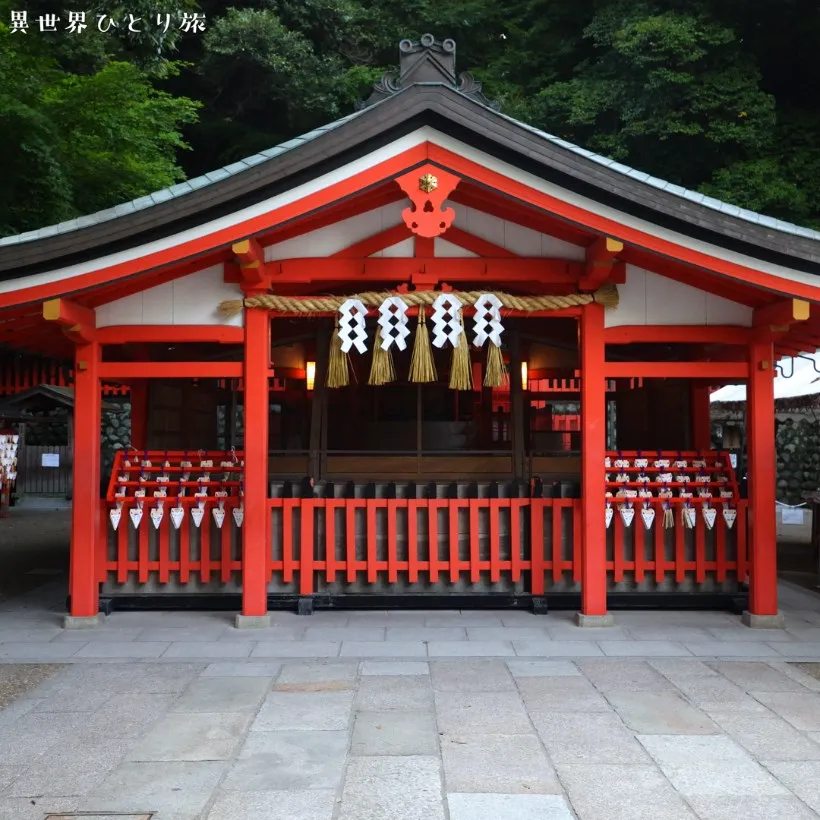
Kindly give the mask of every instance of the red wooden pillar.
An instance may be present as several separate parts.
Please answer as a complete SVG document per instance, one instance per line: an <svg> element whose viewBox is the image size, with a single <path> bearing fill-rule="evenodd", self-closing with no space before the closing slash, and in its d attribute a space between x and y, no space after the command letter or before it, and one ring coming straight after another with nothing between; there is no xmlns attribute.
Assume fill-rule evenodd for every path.
<svg viewBox="0 0 820 820"><path fill-rule="evenodd" d="M692 428L692 449L703 451L711 449L711 427L710 404L710 394L708 386L693 384L690 390L690 411Z"/></svg>
<svg viewBox="0 0 820 820"><path fill-rule="evenodd" d="M267 571L270 546L267 542L268 484L270 327L268 311L248 309L245 313L244 389L244 425L245 449L243 548L243 577L242 614L237 620L237 626L264 626L267 622Z"/></svg>
<svg viewBox="0 0 820 820"><path fill-rule="evenodd" d="M70 553L70 616L66 621L66 626L79 626L96 618L99 604L98 582L95 564L97 554L96 545L99 531L98 516L101 488L100 474L101 466L101 385L99 377L100 347L97 342L78 344L75 350L75 371L74 442L72 523Z"/></svg>
<svg viewBox="0 0 820 820"><path fill-rule="evenodd" d="M576 619L580 626L600 626L612 624L612 618L607 612L606 570L605 477L606 419L606 402L604 309L600 304L592 303L583 307L580 324L581 402L581 435L582 457L581 461L583 549L582 584L582 608Z"/></svg>
<svg viewBox="0 0 820 820"><path fill-rule="evenodd" d="M774 384L774 354L772 341L753 342L749 349L750 373L747 392L748 416L748 445L750 571L750 588L749 611L742 616L745 624L755 627L776 628L783 625L782 615L778 615L776 543L776 462Z"/></svg>
<svg viewBox="0 0 820 820"><path fill-rule="evenodd" d="M148 381L144 379L131 381L130 390L131 424L131 446L138 450L147 450L148 385ZM151 359L149 354L145 359Z"/></svg>

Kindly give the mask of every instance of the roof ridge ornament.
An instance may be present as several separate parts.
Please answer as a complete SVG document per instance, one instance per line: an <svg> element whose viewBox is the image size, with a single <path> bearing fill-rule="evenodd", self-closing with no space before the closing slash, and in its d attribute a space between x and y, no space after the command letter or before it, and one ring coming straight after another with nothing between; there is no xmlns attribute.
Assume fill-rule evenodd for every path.
<svg viewBox="0 0 820 820"><path fill-rule="evenodd" d="M438 40L430 33L423 35L418 43L407 39L401 41L399 45L399 71L387 71L374 86L373 91L368 99L357 104L358 110L368 107L414 84L438 83L457 91L471 99L494 110L498 110L500 105L489 100L482 92L482 85L468 72L456 73L456 43L453 39Z"/></svg>

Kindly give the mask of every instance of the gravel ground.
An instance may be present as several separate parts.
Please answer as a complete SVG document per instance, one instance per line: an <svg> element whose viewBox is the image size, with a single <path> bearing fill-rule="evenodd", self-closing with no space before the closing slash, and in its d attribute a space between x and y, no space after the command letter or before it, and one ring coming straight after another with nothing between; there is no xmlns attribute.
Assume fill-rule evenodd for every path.
<svg viewBox="0 0 820 820"><path fill-rule="evenodd" d="M55 664L12 664L8 665L0 665L0 711L16 699L21 697L58 672L61 667Z"/></svg>

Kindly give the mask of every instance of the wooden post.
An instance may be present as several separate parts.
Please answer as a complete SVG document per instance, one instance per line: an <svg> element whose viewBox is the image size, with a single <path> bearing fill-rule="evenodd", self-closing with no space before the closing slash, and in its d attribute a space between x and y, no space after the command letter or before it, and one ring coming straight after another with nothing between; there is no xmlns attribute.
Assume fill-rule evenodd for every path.
<svg viewBox="0 0 820 820"><path fill-rule="evenodd" d="M583 535L582 606L576 622L581 626L604 626L612 624L612 617L607 612L605 493L606 401L604 311L600 304L592 303L583 307L580 323L582 484L582 498L581 502Z"/></svg>
<svg viewBox="0 0 820 820"><path fill-rule="evenodd" d="M693 449L702 451L711 449L711 427L710 404L710 394L708 386L693 383L690 388L690 409L692 444Z"/></svg>
<svg viewBox="0 0 820 820"><path fill-rule="evenodd" d="M316 352L314 382L314 387L310 401L311 407L309 441L309 468L310 476L316 480L320 478L321 468L322 426L327 396L327 375L330 338L330 329L324 321L320 321L316 336Z"/></svg>
<svg viewBox="0 0 820 820"><path fill-rule="evenodd" d="M130 386L131 426L131 446L139 451L148 449L147 439L149 394L147 379L134 379Z"/></svg>
<svg viewBox="0 0 820 820"><path fill-rule="evenodd" d="M784 626L782 615L778 614L777 581L775 408L774 403L774 354L772 341L752 342L749 348L750 372L747 401L748 406L749 500L750 584L749 611L743 614L743 622L750 627L775 628Z"/></svg>
<svg viewBox="0 0 820 820"><path fill-rule="evenodd" d="M244 389L245 472L244 484L243 564L242 614L237 617L237 627L268 626L267 602L268 560L270 545L267 541L268 491L270 332L269 314L263 310L250 309L245 312Z"/></svg>
<svg viewBox="0 0 820 820"><path fill-rule="evenodd" d="M516 480L522 480L524 473L525 434L524 427L524 397L522 387L521 362L522 362L519 330L517 325L511 322L507 330L510 354L510 417L514 476Z"/></svg>
<svg viewBox="0 0 820 820"><path fill-rule="evenodd" d="M98 342L88 342L76 345L75 352L73 498L70 555L70 613L64 625L70 627L94 624L99 612L99 595L96 568L98 525L98 507L101 491L101 385L99 376L100 346Z"/></svg>

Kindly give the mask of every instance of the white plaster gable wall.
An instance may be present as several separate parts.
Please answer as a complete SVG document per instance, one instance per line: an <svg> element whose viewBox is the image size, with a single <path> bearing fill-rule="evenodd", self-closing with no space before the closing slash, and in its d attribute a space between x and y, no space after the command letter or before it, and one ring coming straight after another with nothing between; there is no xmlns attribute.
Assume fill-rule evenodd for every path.
<svg viewBox="0 0 820 820"><path fill-rule="evenodd" d="M328 256L389 228L402 224L402 211L409 205L403 201L366 212L265 248L265 260L270 261L292 258L319 257ZM472 208L454 203L445 203L455 209L456 215L453 225L472 234L521 256L557 258L580 261L584 260L585 248L516 224ZM445 232L444 237L435 239L435 255L445 257L473 257L477 255L447 240ZM409 238L371 255L375 257L412 257L414 253L413 239Z"/></svg>
<svg viewBox="0 0 820 820"><path fill-rule="evenodd" d="M626 283L618 286L619 304L617 308L605 311L605 321L606 327L640 325L719 325L752 326L753 309L631 265L626 265Z"/></svg>
<svg viewBox="0 0 820 820"><path fill-rule="evenodd" d="M224 283L223 265L219 264L100 306L96 309L97 327L123 325L224 325L242 326L242 315L227 319L219 313L218 308L221 302L242 297L239 285Z"/></svg>
<svg viewBox="0 0 820 820"><path fill-rule="evenodd" d="M408 205L404 202L397 202L368 211L296 237L265 247L265 261L271 261L292 258L319 257L329 256L347 247L389 228L402 224L401 211ZM407 255L412 256L412 251Z"/></svg>

